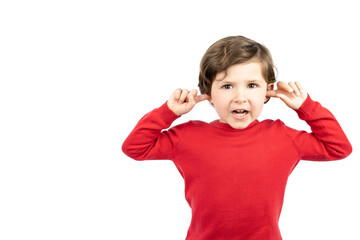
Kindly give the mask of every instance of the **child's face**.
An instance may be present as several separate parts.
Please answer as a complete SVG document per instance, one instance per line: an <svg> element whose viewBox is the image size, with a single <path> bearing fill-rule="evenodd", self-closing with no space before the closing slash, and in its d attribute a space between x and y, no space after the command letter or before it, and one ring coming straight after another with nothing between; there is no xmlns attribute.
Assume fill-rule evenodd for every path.
<svg viewBox="0 0 360 240"><path fill-rule="evenodd" d="M250 61L245 63L237 64L230 66L225 73L225 72L218 73L215 78L212 85L210 103L213 104L220 118L220 122L229 124L232 127L236 129L242 129L247 127L251 123L258 118L262 110L264 103L266 100L266 94L267 90L272 88L273 84L268 85L263 77L261 73L261 66L259 62Z"/></svg>

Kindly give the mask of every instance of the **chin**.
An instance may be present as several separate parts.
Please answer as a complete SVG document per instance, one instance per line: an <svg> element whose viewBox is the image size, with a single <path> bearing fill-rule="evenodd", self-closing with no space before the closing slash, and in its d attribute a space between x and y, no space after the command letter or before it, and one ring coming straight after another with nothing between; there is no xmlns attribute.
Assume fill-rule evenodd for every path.
<svg viewBox="0 0 360 240"><path fill-rule="evenodd" d="M229 124L232 128L237 129L244 129L250 125L250 123L231 123Z"/></svg>

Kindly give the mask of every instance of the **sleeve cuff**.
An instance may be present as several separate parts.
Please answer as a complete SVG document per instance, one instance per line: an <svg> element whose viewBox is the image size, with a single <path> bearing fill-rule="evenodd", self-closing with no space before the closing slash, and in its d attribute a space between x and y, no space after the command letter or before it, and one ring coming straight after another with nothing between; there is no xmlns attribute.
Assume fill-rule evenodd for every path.
<svg viewBox="0 0 360 240"><path fill-rule="evenodd" d="M315 108L317 104L317 102L313 101L310 96L309 94L308 94L306 99L299 109L295 110L297 113L300 119L304 119L303 120L307 118L307 116L311 115L311 113Z"/></svg>
<svg viewBox="0 0 360 240"><path fill-rule="evenodd" d="M170 124L178 118L181 117L177 115L172 111L170 110L167 104L167 100L160 108L158 108L160 115L161 115L164 122L170 125Z"/></svg>

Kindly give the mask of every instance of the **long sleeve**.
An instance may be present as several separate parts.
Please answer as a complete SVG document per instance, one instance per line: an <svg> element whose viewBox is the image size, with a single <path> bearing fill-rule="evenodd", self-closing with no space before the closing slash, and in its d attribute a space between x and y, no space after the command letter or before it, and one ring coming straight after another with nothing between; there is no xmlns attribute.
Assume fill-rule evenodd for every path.
<svg viewBox="0 0 360 240"><path fill-rule="evenodd" d="M323 107L322 107L320 103L312 100L309 95L301 107L296 111L300 119L305 120L311 128L312 132L308 133L304 131L297 131L287 128L287 132L291 137L299 152L301 159L308 160L315 160L319 161L324 160L338 160L347 157L352 151L352 147L344 132L335 118L330 111Z"/></svg>
<svg viewBox="0 0 360 240"><path fill-rule="evenodd" d="M160 107L148 113L140 120L124 142L122 146L123 152L128 156L136 160L165 159L171 159L174 148L179 140L178 131L175 129L163 130L169 128L173 121L179 118L168 107L166 102Z"/></svg>

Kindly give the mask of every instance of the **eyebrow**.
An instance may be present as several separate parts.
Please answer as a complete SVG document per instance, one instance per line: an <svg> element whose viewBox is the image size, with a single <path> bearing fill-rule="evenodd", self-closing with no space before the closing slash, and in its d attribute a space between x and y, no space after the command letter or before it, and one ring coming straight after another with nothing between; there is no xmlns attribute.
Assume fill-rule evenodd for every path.
<svg viewBox="0 0 360 240"><path fill-rule="evenodd" d="M245 80L245 82L250 83L254 82L256 83L260 83L265 82L267 81L260 79L262 80L258 79L248 79L250 80ZM225 78L223 79L215 79L214 81L218 82L222 82L223 81L229 83L233 83L234 81L229 80Z"/></svg>
<svg viewBox="0 0 360 240"><path fill-rule="evenodd" d="M256 79L253 79L249 80L245 80L249 83L250 82L260 83L267 82L264 80Z"/></svg>

